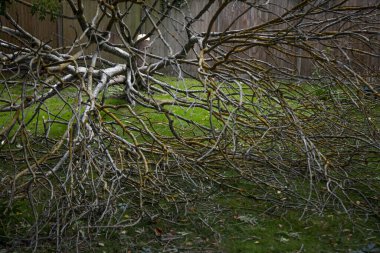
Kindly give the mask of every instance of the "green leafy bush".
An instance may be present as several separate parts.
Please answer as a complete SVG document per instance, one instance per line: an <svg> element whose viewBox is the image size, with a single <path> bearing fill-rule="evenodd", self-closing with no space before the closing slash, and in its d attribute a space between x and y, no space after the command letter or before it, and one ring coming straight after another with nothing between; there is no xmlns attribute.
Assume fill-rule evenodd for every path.
<svg viewBox="0 0 380 253"><path fill-rule="evenodd" d="M48 14L50 14L50 20L55 20L60 13L61 9L60 1L56 0L33 0L31 10L33 15L37 14L39 19L41 20L45 20Z"/></svg>

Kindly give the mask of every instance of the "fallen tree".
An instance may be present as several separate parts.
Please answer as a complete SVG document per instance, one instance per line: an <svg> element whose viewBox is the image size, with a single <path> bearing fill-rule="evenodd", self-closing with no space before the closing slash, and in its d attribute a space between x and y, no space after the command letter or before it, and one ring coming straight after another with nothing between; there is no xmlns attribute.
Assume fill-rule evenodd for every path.
<svg viewBox="0 0 380 253"><path fill-rule="evenodd" d="M287 9L278 1L204 1L194 13L191 1L98 1L94 16L87 16L83 1L66 0L61 3L70 8L71 13L60 15L58 2L50 9L39 4L16 0L6 4L12 7L19 5L28 6L37 13L75 21L80 29L70 44L57 47L31 34L19 25L18 18L4 9L4 23L0 28L2 38L0 42L1 69L0 114L2 121L0 132L0 158L3 164L0 192L4 213L25 198L32 214L26 227L14 239L19 242L25 240L36 249L41 238L54 238L59 249L66 237L80 238L84 234L95 234L99 230L133 226L145 217L154 217L162 212L159 203L163 200L176 206L196 201L209 185L228 187L250 197L286 207L321 212L329 208L337 208L351 215L364 213L378 217L379 199L378 159L380 150L379 113L379 4L371 0L356 6L347 0L331 1L303 0ZM253 26L239 27L239 21L252 11L268 15L268 19ZM238 5L238 13L223 30L215 30L215 22ZM139 25L133 30L125 18L136 8L144 13ZM235 184L236 177L256 185L256 190L246 191ZM163 22L169 19L181 28L177 34ZM109 96L119 86L119 91L117 103L109 103ZM176 73L177 81L168 81L162 73ZM165 48L166 56L154 50L155 44ZM209 19L201 30L197 26L207 15ZM127 209L130 218L126 221L121 218ZM51 108L53 99L61 108Z"/></svg>

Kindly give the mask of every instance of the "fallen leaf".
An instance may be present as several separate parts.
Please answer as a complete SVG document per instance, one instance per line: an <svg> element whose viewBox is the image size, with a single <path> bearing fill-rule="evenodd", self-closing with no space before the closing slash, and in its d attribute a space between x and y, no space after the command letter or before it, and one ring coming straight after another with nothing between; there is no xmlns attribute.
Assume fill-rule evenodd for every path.
<svg viewBox="0 0 380 253"><path fill-rule="evenodd" d="M156 227L154 230L154 232L157 237L161 237L163 233L163 230L160 228Z"/></svg>
<svg viewBox="0 0 380 253"><path fill-rule="evenodd" d="M143 228L137 228L135 231L140 234L144 233L145 231L145 229Z"/></svg>
<svg viewBox="0 0 380 253"><path fill-rule="evenodd" d="M245 223L248 223L252 225L257 225L258 221L257 222L257 218L247 215L248 216L241 215L240 216L236 216L238 217L234 218Z"/></svg>
<svg viewBox="0 0 380 253"><path fill-rule="evenodd" d="M291 232L287 234L290 236L288 237L299 239L300 237L300 233L298 232Z"/></svg>

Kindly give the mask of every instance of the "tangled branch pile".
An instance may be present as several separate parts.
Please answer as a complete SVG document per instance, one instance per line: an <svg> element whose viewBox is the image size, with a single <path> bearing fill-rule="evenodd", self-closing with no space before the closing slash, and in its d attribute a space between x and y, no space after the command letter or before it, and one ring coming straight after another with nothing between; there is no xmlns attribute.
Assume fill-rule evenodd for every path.
<svg viewBox="0 0 380 253"><path fill-rule="evenodd" d="M17 205L25 205L31 212L20 227L10 232L19 243L26 240L36 247L43 238L54 238L59 246L66 237L81 238L82 234L93 233L101 229L133 226L144 217L152 217L161 214L160 203L165 201L178 207L197 200L210 186L223 185L255 198L286 207L322 212L327 208L341 209L350 214L361 213L378 216L380 132L379 127L380 6L378 1L306 0L285 6L283 1L184 1L179 5L174 1L163 8L159 1L97 1L95 12L90 15L84 7L85 1L61 1L70 10L57 18L77 22L75 38L56 46L31 34L20 25L17 16L6 10L1 24L0 149L1 170L0 193L2 215ZM236 177L254 185L256 190L244 192L236 183ZM138 24L127 20L137 10L143 14ZM11 6L33 6L27 2L15 0ZM177 81L171 81L161 73L175 73ZM108 94L119 90L118 100ZM129 220L121 219L127 210L129 214Z"/></svg>

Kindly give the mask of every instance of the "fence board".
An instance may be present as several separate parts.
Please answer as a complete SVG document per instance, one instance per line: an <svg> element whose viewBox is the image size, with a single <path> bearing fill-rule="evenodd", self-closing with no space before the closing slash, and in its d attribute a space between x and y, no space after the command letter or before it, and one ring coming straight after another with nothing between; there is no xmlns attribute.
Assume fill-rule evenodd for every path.
<svg viewBox="0 0 380 253"><path fill-rule="evenodd" d="M37 16L32 15L29 7L25 5L19 4L7 4L7 11L15 20L22 27L31 34L42 40L42 41L46 43L48 42L50 46L56 47L59 45L59 41L60 35L58 32L59 21L55 20L51 21L49 15L46 20L39 20ZM0 32L0 38L14 43L19 44L19 42L8 35ZM8 21L4 17L0 16L0 24L14 29L15 27ZM30 3L32 1L30 0L24 2Z"/></svg>
<svg viewBox="0 0 380 253"><path fill-rule="evenodd" d="M297 4L299 0L272 0L265 6L266 0L258 0L254 3L263 3L261 9L249 7L247 3L232 0L227 9L223 10L212 26L212 31L221 32L227 29L243 29L260 25L283 14ZM9 11L27 31L46 42L50 41L51 46L68 46L83 33L75 20L59 19L53 22L48 20L39 21L37 17L32 16L28 7L24 5L15 3L10 6ZM203 7L208 2L203 0L192 0L180 10L173 10L168 18L159 25L163 30L162 34L153 34L149 51L154 54L167 57L179 51L186 40L187 36L183 26L180 22L184 21L186 17L194 17ZM257 62L266 62L275 66L291 69L296 73L310 75L316 70L315 61L308 59L310 55L301 49L285 44L278 44L278 50L274 49L269 50L261 46L255 46L246 51L244 55L248 61ZM131 3L126 2L121 8L122 13L126 12L124 19L131 34L147 33L152 29L153 25L149 19L139 28L139 23L145 16L141 8L135 5L131 7ZM223 1L217 0L211 7L193 26L195 33L206 32L211 19ZM355 58L362 66L367 65L374 71L379 71L380 61L379 57L356 53L350 56ZM85 0L84 5L85 15L91 20L96 12L97 0ZM337 40L342 46L353 47L359 49L366 49L359 39L350 39L349 41ZM376 4L379 0L349 0L345 5L363 6ZM157 14L163 10L160 4L153 6L154 0L144 1L151 5L153 19L156 23L159 18ZM111 42L120 43L116 28L113 28L111 36ZM185 66L184 70L193 74L197 73L197 66ZM334 17L335 13L325 13L317 17L321 20ZM63 4L63 15L73 16L67 4ZM101 56L117 62L122 60L103 52ZM177 74L178 69L175 65L166 69L167 73ZM103 29L109 21L109 17L104 17L98 29ZM306 42L322 51L323 45L318 43ZM345 56L338 52L334 52L334 57L344 60ZM3 25L10 25L2 16L0 20ZM0 38L10 38L6 34L0 33ZM375 53L380 53L380 47L375 45ZM293 54L295 56L284 55L284 50ZM332 0L328 4L336 4L339 0ZM372 39L379 40L379 35L374 35ZM92 47L87 49L87 53L96 49ZM190 54L189 58L195 58L195 54ZM345 26L352 25L348 21ZM373 17L379 19L379 15ZM360 70L360 64L356 67ZM328 29L338 28L336 26ZM243 56L242 53L236 56ZM199 50L196 46L195 51Z"/></svg>

